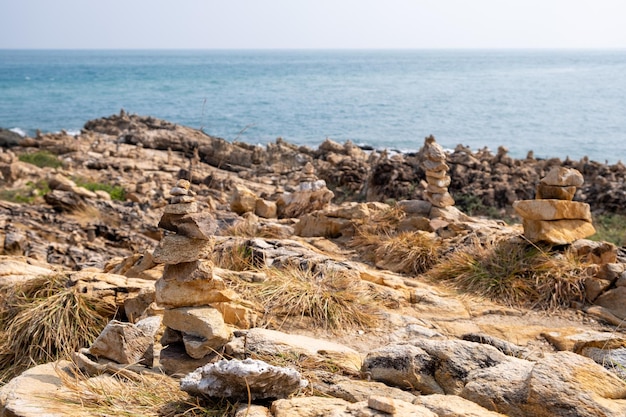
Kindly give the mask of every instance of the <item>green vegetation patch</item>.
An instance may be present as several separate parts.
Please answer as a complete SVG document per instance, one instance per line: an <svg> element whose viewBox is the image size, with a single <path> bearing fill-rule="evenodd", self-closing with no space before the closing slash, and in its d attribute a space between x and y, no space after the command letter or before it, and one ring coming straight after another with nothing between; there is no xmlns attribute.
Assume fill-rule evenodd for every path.
<svg viewBox="0 0 626 417"><path fill-rule="evenodd" d="M100 190L105 191L110 195L112 200L123 201L125 200L126 194L124 188L118 185L113 185L105 183L91 181L87 179L80 177L73 178L76 185L87 189L91 191L96 191Z"/></svg>
<svg viewBox="0 0 626 417"><path fill-rule="evenodd" d="M597 233L591 237L592 240L601 241L606 241L614 244L619 247L626 246L626 215L620 214L604 214L600 215L594 216L593 223Z"/></svg>
<svg viewBox="0 0 626 417"><path fill-rule="evenodd" d="M43 150L30 153L26 153L19 155L18 159L23 162L29 163L36 166L42 168L46 167L57 168L61 167L63 164L58 158L57 156L47 151Z"/></svg>
<svg viewBox="0 0 626 417"><path fill-rule="evenodd" d="M8 189L4 189L0 190L0 200L9 201L14 203L27 204L32 204L37 198L46 194L50 189L47 181L43 180L35 182L28 182L26 188Z"/></svg>

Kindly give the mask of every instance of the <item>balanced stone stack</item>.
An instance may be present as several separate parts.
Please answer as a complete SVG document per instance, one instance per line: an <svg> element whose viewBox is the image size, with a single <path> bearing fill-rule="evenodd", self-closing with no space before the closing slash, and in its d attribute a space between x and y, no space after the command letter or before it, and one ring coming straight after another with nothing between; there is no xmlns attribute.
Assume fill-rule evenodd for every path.
<svg viewBox="0 0 626 417"><path fill-rule="evenodd" d="M449 168L446 162L446 154L442 147L436 143L435 139L432 135L426 138L421 152L423 156L423 167L426 172L426 180L427 184L425 192L425 199L430 202L433 206L442 208L454 205L455 201L449 193L447 188L452 180L448 174Z"/></svg>
<svg viewBox="0 0 626 417"><path fill-rule="evenodd" d="M228 342L233 334L230 327L225 323L222 312L213 305L230 302L238 297L232 290L227 289L222 279L214 274L212 262L208 260L214 247L214 234L218 226L212 214L199 212L194 193L190 189L190 181L180 180L171 190L171 199L165 210L158 226L168 231L173 232L163 237L153 254L154 262L165 264L163 275L156 283L156 304L164 309L163 324L167 326L161 343L166 347L161 353L161 361L166 371L172 373L180 369L167 368L168 349L180 357L183 346L187 356L196 360L201 360ZM192 366L199 366L197 361Z"/></svg>
<svg viewBox="0 0 626 417"><path fill-rule="evenodd" d="M581 186L584 180L582 174L575 169L560 167L554 167L540 182L537 188L535 200L523 200L514 202L513 206L518 215L523 218L524 235L532 242L545 242L558 245L565 244L593 235L595 231L592 222L590 206L585 203L572 201L577 188Z"/></svg>

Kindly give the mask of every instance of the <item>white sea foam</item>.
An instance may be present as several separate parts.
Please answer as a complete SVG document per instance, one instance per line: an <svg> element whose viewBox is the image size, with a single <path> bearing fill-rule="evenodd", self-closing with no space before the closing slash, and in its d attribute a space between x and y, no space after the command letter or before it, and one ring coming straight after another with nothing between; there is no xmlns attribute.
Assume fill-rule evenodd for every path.
<svg viewBox="0 0 626 417"><path fill-rule="evenodd" d="M15 128L8 129L11 131L18 134L19 135L23 137L25 137L27 135L25 131L18 127L13 127Z"/></svg>

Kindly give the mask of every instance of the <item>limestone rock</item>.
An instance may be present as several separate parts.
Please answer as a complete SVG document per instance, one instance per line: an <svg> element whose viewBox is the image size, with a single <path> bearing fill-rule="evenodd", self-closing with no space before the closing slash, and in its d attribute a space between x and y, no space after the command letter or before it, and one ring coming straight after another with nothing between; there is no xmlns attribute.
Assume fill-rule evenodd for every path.
<svg viewBox="0 0 626 417"><path fill-rule="evenodd" d="M528 384L528 392L526 412L538 417L562 417L574 415L582 417L603 416L621 416L626 415L626 382L622 380L588 358L569 352L560 352L549 356L534 366ZM574 409L576 414L571 414Z"/></svg>
<svg viewBox="0 0 626 417"><path fill-rule="evenodd" d="M356 380L334 374L326 376L313 384L313 388L317 391L330 396L343 399L351 403L366 401L373 395L381 395L388 397L402 400L411 403L415 401L418 397L408 392L398 388L387 385L383 383L374 381Z"/></svg>
<svg viewBox="0 0 626 417"><path fill-rule="evenodd" d="M274 417L350 417L354 415L346 411L347 407L350 403L344 400L337 398L315 397L295 397L288 399L280 399L272 403L271 410Z"/></svg>
<svg viewBox="0 0 626 417"><path fill-rule="evenodd" d="M210 354L200 358L193 358L188 355L182 342L180 343L169 343L160 350L159 355L159 365L167 375L178 377L182 377L192 372L198 368L203 366L216 360L217 354Z"/></svg>
<svg viewBox="0 0 626 417"><path fill-rule="evenodd" d="M388 346L369 352L364 361L362 371L366 373L374 380L402 388L418 390L423 394L444 393L443 389L437 382L430 372L435 369L436 363L434 358L421 348L407 344L399 344Z"/></svg>
<svg viewBox="0 0 626 417"><path fill-rule="evenodd" d="M584 239L580 239L574 242L573 242L570 248L578 257L583 257L586 261L597 264L613 263L616 262L617 256L617 248L614 244L607 242L601 242Z"/></svg>
<svg viewBox="0 0 626 417"><path fill-rule="evenodd" d="M285 398L296 391L307 386L307 381L301 378L300 374L294 369L270 365L260 360L247 359L242 361L236 360L221 360L214 364L208 364L181 378L181 389L194 395L204 395L209 397L226 398L242 401L247 400L278 398Z"/></svg>
<svg viewBox="0 0 626 417"><path fill-rule="evenodd" d="M330 217L321 212L314 212L301 216L295 226L294 233L299 236L306 237L314 237L318 236L332 238L336 238L343 235L350 235L354 232L352 221L348 219Z"/></svg>
<svg viewBox="0 0 626 417"><path fill-rule="evenodd" d="M535 199L552 199L572 201L574 197L577 189L576 186L557 186L540 183L537 187Z"/></svg>
<svg viewBox="0 0 626 417"><path fill-rule="evenodd" d="M589 204L578 202L559 200L521 200L513 202L513 207L518 214L525 219L532 220L558 220L565 219L584 220L588 222L592 221L591 213Z"/></svg>
<svg viewBox="0 0 626 417"><path fill-rule="evenodd" d="M249 404L240 404L233 417L273 417L271 413L269 408L261 405Z"/></svg>
<svg viewBox="0 0 626 417"><path fill-rule="evenodd" d="M216 220L212 214L208 213L191 213L182 216L180 219L175 219L173 223L175 227L175 232L180 235L203 240L213 240L218 228Z"/></svg>
<svg viewBox="0 0 626 417"><path fill-rule="evenodd" d="M12 416L19 417L63 417L77 414L76 406L57 400L59 395L70 392L58 376L59 369L63 370L71 364L67 360L35 366L10 381L0 388L0 415L8 417Z"/></svg>
<svg viewBox="0 0 626 417"><path fill-rule="evenodd" d="M277 206L275 202L265 200L260 198L256 200L254 212L257 216L268 219L277 218Z"/></svg>
<svg viewBox="0 0 626 417"><path fill-rule="evenodd" d="M445 207L452 206L456 203L452 196L448 192L442 193L433 193L427 191L425 194L426 199L430 202L437 207Z"/></svg>
<svg viewBox="0 0 626 417"><path fill-rule="evenodd" d="M499 364L516 359L507 356L492 346L484 344L460 340L436 340L420 338L411 340L411 344L425 351L431 358L433 365L430 369L426 367L416 370L424 378L432 377L445 393L459 395L470 378L471 371L493 367Z"/></svg>
<svg viewBox="0 0 626 417"><path fill-rule="evenodd" d="M164 212L166 214L187 214L196 213L198 210L197 202L193 202L173 204L169 204L165 207Z"/></svg>
<svg viewBox="0 0 626 417"><path fill-rule="evenodd" d="M166 235L158 244L153 253L153 259L155 263L176 264L188 262L193 262L199 259L208 259L215 243L211 240L196 239L178 235Z"/></svg>
<svg viewBox="0 0 626 417"><path fill-rule="evenodd" d="M208 261L195 260L195 261L172 264L165 265L162 278L163 280L168 281L188 282L195 281L214 281L218 289L226 288L223 281L213 273L213 266L212 262Z"/></svg>
<svg viewBox="0 0 626 417"><path fill-rule="evenodd" d="M201 306L238 300L241 297L234 291L225 287L222 280L198 280L181 282L176 280L170 281L159 279L155 284L156 296L155 300L159 306L166 308L173 308L189 306Z"/></svg>
<svg viewBox="0 0 626 417"><path fill-rule="evenodd" d="M556 186L572 186L579 187L583 185L584 179L581 173L577 170L572 168L558 167L553 167L548 173L540 182L547 185Z"/></svg>
<svg viewBox="0 0 626 417"><path fill-rule="evenodd" d="M434 413L439 417L506 417L505 415L487 409L473 402L456 395L449 395L433 394L431 395L423 395L415 398L414 403L424 406Z"/></svg>
<svg viewBox="0 0 626 417"><path fill-rule="evenodd" d="M227 351L232 355L244 355L251 352L260 355L292 354L297 355L303 354L312 359L331 363L340 368L352 372L360 370L362 361L361 355L356 351L344 345L328 341L295 334L289 334L278 331L260 328L254 328L247 331L244 336L243 351L239 350L236 343L232 343L227 346Z"/></svg>
<svg viewBox="0 0 626 417"><path fill-rule="evenodd" d="M57 211L66 212L85 210L87 206L83 198L75 193L70 191L53 190L44 195L44 200Z"/></svg>
<svg viewBox="0 0 626 417"><path fill-rule="evenodd" d="M256 309L234 302L227 302L212 302L211 306L217 309L222 315L225 323L235 326L240 329L249 329L256 326L259 319L259 315L256 310L262 311L260 308Z"/></svg>
<svg viewBox="0 0 626 417"><path fill-rule="evenodd" d="M290 193L284 193L276 200L278 217L281 218L296 218L308 213L325 209L330 203L335 194L325 186L317 189L303 190Z"/></svg>
<svg viewBox="0 0 626 417"><path fill-rule="evenodd" d="M424 200L402 200L397 202L397 206L409 215L415 215L424 217L428 217L430 213L433 204Z"/></svg>
<svg viewBox="0 0 626 417"><path fill-rule="evenodd" d="M556 220L552 221L532 220L523 219L524 235L532 242L538 242L543 241L551 244L562 245L570 243L576 240L586 238L596 233L595 229L590 222L583 220Z"/></svg>
<svg viewBox="0 0 626 417"><path fill-rule="evenodd" d="M601 295L595 300L595 304L605 308L620 319L626 319L626 286L619 286L606 292Z"/></svg>
<svg viewBox="0 0 626 417"><path fill-rule="evenodd" d="M236 186L233 193L230 204L230 209L234 212L240 215L247 212L254 212L256 207L256 200L259 198L253 192L245 187L241 186Z"/></svg>
<svg viewBox="0 0 626 417"><path fill-rule="evenodd" d="M182 308L169 309L164 311L163 320L163 324L171 328L183 332L183 339L187 353L193 358L198 359L219 348L229 341L232 335L231 331L225 324L219 311L211 307L180 307Z"/></svg>
<svg viewBox="0 0 626 417"><path fill-rule="evenodd" d="M15 259L0 260L0 286L22 283L42 275L50 275L55 272L51 269L31 264Z"/></svg>
<svg viewBox="0 0 626 417"><path fill-rule="evenodd" d="M148 335L135 324L111 320L96 339L89 349L90 354L107 358L115 361L121 364L133 364L139 362L154 342L153 335Z"/></svg>
<svg viewBox="0 0 626 417"><path fill-rule="evenodd" d="M535 414L526 414L523 408L526 402L528 380L529 380L534 363L513 357L506 361L491 367L476 369L466 376L467 382L459 394L462 397L490 410L510 416L523 416Z"/></svg>
<svg viewBox="0 0 626 417"><path fill-rule="evenodd" d="M165 266L163 277L155 282L156 302L163 307L170 308L207 305L217 302L229 302L240 298L233 290L227 289L223 279L213 274L212 263L205 261L195 261L176 264L170 264Z"/></svg>

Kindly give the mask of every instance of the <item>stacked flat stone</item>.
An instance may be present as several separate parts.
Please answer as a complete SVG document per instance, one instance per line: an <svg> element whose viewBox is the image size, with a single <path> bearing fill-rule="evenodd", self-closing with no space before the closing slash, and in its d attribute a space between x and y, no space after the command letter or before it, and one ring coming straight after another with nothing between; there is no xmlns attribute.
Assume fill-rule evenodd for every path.
<svg viewBox="0 0 626 417"><path fill-rule="evenodd" d="M167 327L162 341L163 345L173 345L179 342L183 344L186 354L193 359L200 359L220 348L232 337L232 331L225 323L221 312L212 304L231 301L236 295L226 287L222 279L214 275L212 262L208 261L214 247L214 234L218 226L212 214L198 212L197 202L188 180L179 180L170 192L171 198L159 223L159 227L171 232L162 239L153 254L154 262L165 264L163 275L156 283L156 304L164 308L163 323Z"/></svg>
<svg viewBox="0 0 626 417"><path fill-rule="evenodd" d="M584 180L582 174L575 169L560 167L554 167L540 182L537 188L535 200L523 200L514 202L513 206L518 215L523 218L524 235L532 242L546 242L552 244L567 244L579 239L585 238L594 234L595 230L592 224L590 206L585 203L572 201L577 188L583 184Z"/></svg>
<svg viewBox="0 0 626 417"><path fill-rule="evenodd" d="M450 184L451 180L450 176L448 175L449 167L446 163L446 154L442 147L436 141L432 135L425 139L424 145L421 152L424 158L423 163L423 167L426 173L426 180L427 184L425 192L425 199L434 206L442 208L455 205L455 201L449 193L447 188Z"/></svg>

